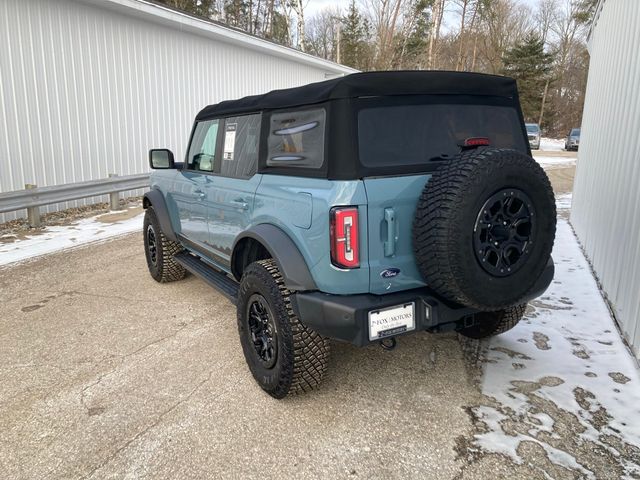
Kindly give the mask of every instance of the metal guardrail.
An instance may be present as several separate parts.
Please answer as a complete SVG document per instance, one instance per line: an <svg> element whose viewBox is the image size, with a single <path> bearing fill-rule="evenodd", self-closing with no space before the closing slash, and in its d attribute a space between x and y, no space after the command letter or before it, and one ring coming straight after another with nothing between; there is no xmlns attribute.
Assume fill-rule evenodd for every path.
<svg viewBox="0 0 640 480"><path fill-rule="evenodd" d="M149 173L121 176L110 174L109 178L54 186L40 187L33 185L25 185L25 190L14 191L0 194L0 213L4 213L23 209L27 209L29 224L33 226L39 226L40 222L39 207L45 205L64 202L109 194L111 209L115 210L119 209L119 197L118 192L148 187L149 183Z"/></svg>

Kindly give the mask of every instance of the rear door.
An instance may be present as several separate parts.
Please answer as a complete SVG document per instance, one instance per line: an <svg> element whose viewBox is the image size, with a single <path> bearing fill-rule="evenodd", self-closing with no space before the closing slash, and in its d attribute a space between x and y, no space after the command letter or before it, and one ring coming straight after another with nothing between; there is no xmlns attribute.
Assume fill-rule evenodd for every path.
<svg viewBox="0 0 640 480"><path fill-rule="evenodd" d="M379 294L424 286L414 259L412 243L412 224L418 198L430 175L413 175L383 178L365 178L364 182L367 198L368 212L370 291Z"/></svg>
<svg viewBox="0 0 640 480"><path fill-rule="evenodd" d="M208 222L209 226L208 244L218 258L214 259L225 265L229 265L233 244L237 236L249 226L253 214L255 193L261 180L261 175L257 174L258 150L260 132L261 114L253 114L226 118L221 126L222 132L222 152L221 161L217 167L213 181L207 188L206 193L209 216Z"/></svg>
<svg viewBox="0 0 640 480"><path fill-rule="evenodd" d="M413 252L412 226L419 197L432 172L459 152L465 139L472 137L488 137L492 146L516 149L528 154L524 126L517 110L510 106L476 104L466 97L458 103L435 103L432 99L408 98L383 101L376 99L361 100L358 112L358 145L360 164L373 175L364 178L368 207L368 243L371 293L379 294L423 286L424 282L418 270ZM396 173L388 175L390 169L395 172L404 170L410 172L422 171L422 174L401 175Z"/></svg>

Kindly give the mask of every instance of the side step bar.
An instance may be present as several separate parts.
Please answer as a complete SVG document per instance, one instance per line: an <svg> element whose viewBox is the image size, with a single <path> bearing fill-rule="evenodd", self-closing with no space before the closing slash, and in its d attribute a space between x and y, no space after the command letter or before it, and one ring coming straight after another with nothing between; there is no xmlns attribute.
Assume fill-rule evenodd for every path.
<svg viewBox="0 0 640 480"><path fill-rule="evenodd" d="M215 288L233 303L236 303L239 285L236 281L224 273L217 270L207 264L197 257L186 252L182 252L175 255L174 259L188 271L204 280L207 283Z"/></svg>

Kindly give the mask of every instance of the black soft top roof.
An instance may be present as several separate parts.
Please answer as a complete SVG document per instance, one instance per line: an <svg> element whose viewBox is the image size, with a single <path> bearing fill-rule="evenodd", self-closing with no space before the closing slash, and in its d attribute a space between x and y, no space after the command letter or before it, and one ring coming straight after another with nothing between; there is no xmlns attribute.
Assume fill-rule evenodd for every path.
<svg viewBox="0 0 640 480"><path fill-rule="evenodd" d="M478 95L517 98L516 81L508 77L475 73L438 71L385 71L357 73L321 82L314 83L295 88L275 90L265 94L245 97L237 100L231 100L208 106L198 113L196 120L198 121L225 115L255 112L267 109L287 108L324 102L339 99L372 96L415 95Z"/></svg>

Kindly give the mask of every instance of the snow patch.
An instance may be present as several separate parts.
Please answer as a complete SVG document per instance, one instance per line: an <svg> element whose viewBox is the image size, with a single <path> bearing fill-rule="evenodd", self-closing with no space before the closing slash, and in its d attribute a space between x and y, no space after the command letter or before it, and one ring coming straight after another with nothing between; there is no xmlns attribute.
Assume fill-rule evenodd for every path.
<svg viewBox="0 0 640 480"><path fill-rule="evenodd" d="M2 239L12 236L8 235L0 237L0 266L29 259L54 252L108 239L122 235L142 230L144 213L128 219L109 223L102 222L98 220L102 215L79 220L64 226L53 226L47 227L40 233L28 235L24 239L20 239L10 243L1 242ZM122 212L109 212L113 214Z"/></svg>
<svg viewBox="0 0 640 480"><path fill-rule="evenodd" d="M615 437L632 446L640 446L640 375L634 360L622 340L570 226L565 220L559 219L553 255L556 267L555 279L543 296L531 302L527 314L516 328L485 343L482 393L496 400L497 406L482 406L474 410L489 430L476 435L476 444L486 451L505 454L519 462L518 447L522 441L535 442L543 447L551 461L590 478L595 477L569 453L553 447L545 441L545 432L553 431L554 416L574 416L581 428L574 432L577 442L593 442L615 455L629 476L638 473L637 466L621 457L620 453L603 440L607 435ZM507 427L509 418L526 419L528 431L515 433ZM570 208L571 194L557 198L558 208ZM539 405L543 403L550 405L541 416ZM548 337L543 347L535 338ZM518 358L518 369L513 362L514 353Z"/></svg>
<svg viewBox="0 0 640 480"><path fill-rule="evenodd" d="M556 206L557 210L569 210L571 209L572 201L572 193L566 193L568 194L557 195L556 198Z"/></svg>
<svg viewBox="0 0 640 480"><path fill-rule="evenodd" d="M540 150L545 151L563 151L565 144L565 139L554 139L545 137L541 137L540 146Z"/></svg>
<svg viewBox="0 0 640 480"><path fill-rule="evenodd" d="M533 157L540 165L544 167L555 166L560 166L564 167L569 166L576 166L576 158L569 157L563 156L546 156L536 155L535 151L531 153L533 153Z"/></svg>

